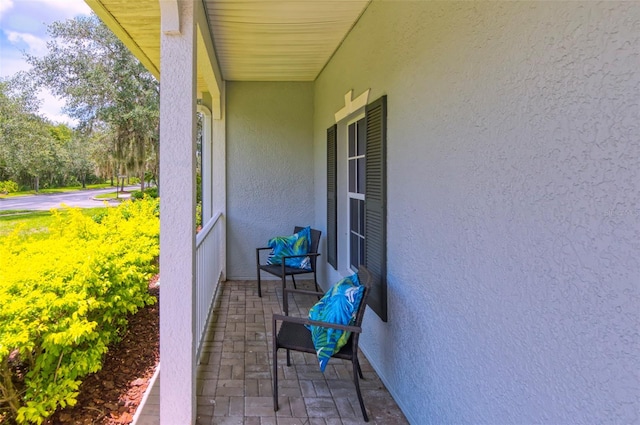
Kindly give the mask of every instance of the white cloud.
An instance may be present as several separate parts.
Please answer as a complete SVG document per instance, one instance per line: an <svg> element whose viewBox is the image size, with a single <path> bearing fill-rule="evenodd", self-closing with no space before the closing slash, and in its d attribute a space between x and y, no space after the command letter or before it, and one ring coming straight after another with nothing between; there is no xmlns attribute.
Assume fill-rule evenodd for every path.
<svg viewBox="0 0 640 425"><path fill-rule="evenodd" d="M39 92L39 98L42 102L40 109L41 114L55 123L66 123L72 125L78 124L76 123L78 122L65 115L60 112L64 105L64 101L56 97L47 89L44 89Z"/></svg>
<svg viewBox="0 0 640 425"><path fill-rule="evenodd" d="M47 53L46 43L49 38L45 27L55 21L64 21L80 15L89 15L92 11L83 0L0 0L0 57L0 77L10 77L19 71L28 70L30 67L23 58L22 50L37 57L41 57ZM72 119L60 112L64 102L56 98L49 91L41 91L38 97L42 100L40 113L55 122L62 122L73 123Z"/></svg>
<svg viewBox="0 0 640 425"><path fill-rule="evenodd" d="M0 20L1 20L5 13L13 7L13 1L11 0L2 0L2 2L0 2Z"/></svg>
<svg viewBox="0 0 640 425"><path fill-rule="evenodd" d="M83 14L86 15L90 14L91 10L87 4L83 1L54 0L31 0L40 4L47 9L48 7L57 9L62 10L70 16L75 16Z"/></svg>
<svg viewBox="0 0 640 425"><path fill-rule="evenodd" d="M6 57L2 56L2 66L0 66L0 77L8 77L12 76L20 71L27 71L32 67L21 58L15 57Z"/></svg>
<svg viewBox="0 0 640 425"><path fill-rule="evenodd" d="M31 54L37 56L41 56L47 53L46 41L44 39L28 33L21 33L13 31L6 31L7 39L13 44L18 45L22 43L26 44L28 48L27 51Z"/></svg>

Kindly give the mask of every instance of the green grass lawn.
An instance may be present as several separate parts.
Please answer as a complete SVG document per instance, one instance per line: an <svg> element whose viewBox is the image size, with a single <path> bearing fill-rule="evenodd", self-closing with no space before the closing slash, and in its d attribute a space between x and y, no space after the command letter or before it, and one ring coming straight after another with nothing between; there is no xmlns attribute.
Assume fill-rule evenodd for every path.
<svg viewBox="0 0 640 425"><path fill-rule="evenodd" d="M38 233L44 234L48 231L49 227L53 221L53 217L50 211L29 211L9 210L7 211L0 211L0 237L4 237L14 230L19 224L24 224L24 232L33 234ZM105 206L100 208L87 208L81 210L84 215L91 216L95 215L104 210Z"/></svg>
<svg viewBox="0 0 640 425"><path fill-rule="evenodd" d="M101 189L113 187L110 183L101 183L99 184L93 184L87 185L84 189L80 186L76 186L70 187L59 188L41 189L38 193L40 194L63 193L85 190L92 189ZM0 198L16 197L20 196L31 195L37 194L34 190L30 190L26 191L22 191L6 194L0 194Z"/></svg>
<svg viewBox="0 0 640 425"><path fill-rule="evenodd" d="M97 199L115 199L123 197L116 192L110 192L108 193L100 194L94 197Z"/></svg>

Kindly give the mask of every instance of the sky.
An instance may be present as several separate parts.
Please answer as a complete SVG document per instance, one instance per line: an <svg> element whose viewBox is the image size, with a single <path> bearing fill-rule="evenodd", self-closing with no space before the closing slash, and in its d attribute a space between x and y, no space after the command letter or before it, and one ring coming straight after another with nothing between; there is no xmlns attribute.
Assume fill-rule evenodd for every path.
<svg viewBox="0 0 640 425"><path fill-rule="evenodd" d="M23 51L35 56L42 56L46 54L46 43L49 39L46 26L56 21L64 21L80 15L87 15L92 12L83 0L0 0L0 77L9 77L20 71L27 71L30 67L23 58ZM39 96L42 101L39 113L56 123L65 123L73 125L74 121L69 117L63 114L61 110L64 105L64 101L55 97L46 90L42 90Z"/></svg>

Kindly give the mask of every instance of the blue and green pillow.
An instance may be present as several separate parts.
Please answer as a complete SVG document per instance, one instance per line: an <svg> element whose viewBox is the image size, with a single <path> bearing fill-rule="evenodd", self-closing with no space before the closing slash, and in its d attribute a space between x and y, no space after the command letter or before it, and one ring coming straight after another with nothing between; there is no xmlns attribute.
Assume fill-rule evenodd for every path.
<svg viewBox="0 0 640 425"><path fill-rule="evenodd" d="M272 248L271 254L267 260L267 264L276 265L282 264L283 257L293 255L303 255L308 254L311 243L311 233L310 226L309 226L290 236L281 236L275 237L269 240L267 246ZM289 258L285 259L285 266L307 270L311 270L311 260L309 256L303 257Z"/></svg>
<svg viewBox="0 0 640 425"><path fill-rule="evenodd" d="M365 287L360 284L356 273L339 281L309 310L309 319L344 325L354 325L356 318L357 312L363 296ZM312 339L317 353L320 369L324 373L328 360L346 344L350 336L350 332L318 326L306 326L311 330Z"/></svg>

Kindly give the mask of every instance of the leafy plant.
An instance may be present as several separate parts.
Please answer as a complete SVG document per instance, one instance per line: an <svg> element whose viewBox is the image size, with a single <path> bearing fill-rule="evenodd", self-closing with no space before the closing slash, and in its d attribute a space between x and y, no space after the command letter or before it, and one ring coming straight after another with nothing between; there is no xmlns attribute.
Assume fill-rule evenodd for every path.
<svg viewBox="0 0 640 425"><path fill-rule="evenodd" d="M9 180L5 181L0 181L0 193L5 195L9 193L17 192L19 188L17 183L13 181Z"/></svg>
<svg viewBox="0 0 640 425"><path fill-rule="evenodd" d="M157 200L143 200L139 202L126 202L116 208L106 209L99 221L85 215L77 208L54 213L55 219L49 230L49 238L34 239L21 226L0 241L0 397L3 401L0 414L21 423L41 423L59 407L74 405L82 378L89 373L99 370L109 345L119 338L127 324L127 316L155 299L149 295L147 287L150 277L157 272L157 257L159 253L159 224Z"/></svg>
<svg viewBox="0 0 640 425"><path fill-rule="evenodd" d="M158 188L156 187L149 187L142 191L137 190L132 192L131 193L131 198L135 200L137 200L147 198L158 198Z"/></svg>

